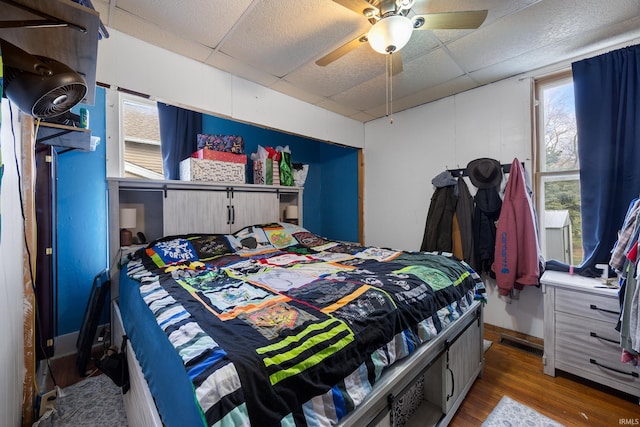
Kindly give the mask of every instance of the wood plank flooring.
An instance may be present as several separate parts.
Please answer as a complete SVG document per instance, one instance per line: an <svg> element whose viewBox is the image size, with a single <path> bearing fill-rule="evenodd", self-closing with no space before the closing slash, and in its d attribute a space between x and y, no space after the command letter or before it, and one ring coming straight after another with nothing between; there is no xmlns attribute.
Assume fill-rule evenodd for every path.
<svg viewBox="0 0 640 427"><path fill-rule="evenodd" d="M640 425L640 408L637 398L611 390L566 374L553 377L544 374L541 356L510 345L506 342L500 343L500 334L505 332L519 337L523 335L485 324L485 339L491 340L493 344L485 354L485 364L482 377L476 380L469 393L449 425L456 427L479 426L487 417L503 396L506 395L567 426L599 426ZM534 342L540 343L542 341L529 337Z"/></svg>
<svg viewBox="0 0 640 427"><path fill-rule="evenodd" d="M485 363L483 376L476 380L467 397L450 423L454 427L477 427L484 421L503 396L506 395L567 426L598 426L640 425L640 409L637 398L616 392L565 374L555 377L544 375L541 356L504 343L499 342L501 333L506 333L519 338L525 338L541 345L541 340L485 324L485 339L494 342L485 354ZM59 386L65 387L83 379L76 372L74 355L66 357L52 360L51 367ZM88 370L94 368L90 363Z"/></svg>

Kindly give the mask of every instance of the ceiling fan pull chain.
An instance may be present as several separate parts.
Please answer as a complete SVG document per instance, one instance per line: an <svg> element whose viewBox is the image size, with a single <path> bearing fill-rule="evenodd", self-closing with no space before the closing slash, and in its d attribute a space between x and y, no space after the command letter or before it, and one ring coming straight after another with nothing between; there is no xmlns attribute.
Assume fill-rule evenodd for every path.
<svg viewBox="0 0 640 427"><path fill-rule="evenodd" d="M393 52L386 56L388 56L389 71L387 75L388 83L388 94L389 92L387 114L390 118L390 124L393 124L393 57L392 59Z"/></svg>
<svg viewBox="0 0 640 427"><path fill-rule="evenodd" d="M390 63L390 55L385 55L385 96L386 114L387 118L389 115L389 85Z"/></svg>

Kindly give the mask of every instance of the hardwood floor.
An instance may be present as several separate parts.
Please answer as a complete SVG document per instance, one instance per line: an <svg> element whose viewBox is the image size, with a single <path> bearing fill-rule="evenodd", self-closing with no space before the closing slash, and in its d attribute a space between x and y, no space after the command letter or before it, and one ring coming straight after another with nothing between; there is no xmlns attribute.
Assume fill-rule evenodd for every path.
<svg viewBox="0 0 640 427"><path fill-rule="evenodd" d="M97 370L91 360L87 361L86 374L84 377L79 374L76 365L76 354L71 355L50 360L49 367L49 371L50 373L47 378L47 390L51 390L56 385L62 388L64 388L74 384L89 376L102 375L101 371ZM95 349L91 357L100 358L103 352L103 349Z"/></svg>
<svg viewBox="0 0 640 427"><path fill-rule="evenodd" d="M476 380L469 393L450 424L455 427L478 426L483 422L504 395L522 403L568 427L573 426L599 426L640 425L640 408L637 398L616 392L565 374L553 377L544 374L541 356L504 343L499 343L501 331L518 336L518 334L485 324L485 338L493 342L489 350L485 352L485 364L482 377ZM531 341L541 343L540 339Z"/></svg>
<svg viewBox="0 0 640 427"><path fill-rule="evenodd" d="M504 343L500 343L500 334L505 333L541 344L541 340L519 334L489 325L485 325L485 339L492 341L492 345L485 353L485 364L482 377L476 380L465 400L452 420L449 426L458 427L477 427L484 421L503 396L506 395L567 426L599 426L640 425L640 408L637 398L616 392L565 374L555 377L544 375L541 356ZM75 370L75 355L51 360L51 368L59 386L63 388L83 379ZM93 366L90 361L88 371L92 370ZM102 374L98 370L94 375Z"/></svg>

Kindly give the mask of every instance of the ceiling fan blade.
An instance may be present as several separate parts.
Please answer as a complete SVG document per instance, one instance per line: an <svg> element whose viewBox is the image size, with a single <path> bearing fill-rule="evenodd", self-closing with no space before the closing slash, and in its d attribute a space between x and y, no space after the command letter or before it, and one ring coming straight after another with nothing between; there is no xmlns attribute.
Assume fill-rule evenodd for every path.
<svg viewBox="0 0 640 427"><path fill-rule="evenodd" d="M336 60L358 47L367 42L366 33L361 35L343 45L321 58L316 61L316 64L320 66L325 66Z"/></svg>
<svg viewBox="0 0 640 427"><path fill-rule="evenodd" d="M413 16L412 20L414 23L414 29L420 30L427 29L477 29L484 21L488 12L487 10L480 10L476 11L449 12L441 13L432 13ZM417 23L423 20L422 25L418 26Z"/></svg>
<svg viewBox="0 0 640 427"><path fill-rule="evenodd" d="M370 9L374 15L378 15L379 11L377 7L374 6L365 0L332 0L346 8L351 10L360 15L366 16L364 12L365 10Z"/></svg>
<svg viewBox="0 0 640 427"><path fill-rule="evenodd" d="M403 71L403 65L402 56L400 51L393 52L395 53L390 54L391 58L391 75L395 76Z"/></svg>

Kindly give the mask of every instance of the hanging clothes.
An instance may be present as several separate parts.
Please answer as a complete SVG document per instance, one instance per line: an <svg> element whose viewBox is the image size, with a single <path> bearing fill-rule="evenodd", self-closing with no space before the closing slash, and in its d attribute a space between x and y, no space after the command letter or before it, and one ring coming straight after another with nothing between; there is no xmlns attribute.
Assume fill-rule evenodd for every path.
<svg viewBox="0 0 640 427"><path fill-rule="evenodd" d="M512 289L522 290L524 286L539 285L540 269L539 249L536 223L533 213L531 198L527 189L523 167L516 157L512 163L496 231L495 260L492 267L500 295L505 296L509 295Z"/></svg>
<svg viewBox="0 0 640 427"><path fill-rule="evenodd" d="M462 254L462 259L475 269L475 256L473 234L473 223L474 201L466 183L463 178L458 178L458 196L455 215L456 215L460 235L460 239Z"/></svg>
<svg viewBox="0 0 640 427"><path fill-rule="evenodd" d="M456 207L457 197L456 193L457 185L457 180L449 173L445 171L441 173L432 179L432 183L436 188L431 200L426 223L423 239L420 250L423 251L435 251L452 252L452 235L453 217Z"/></svg>
<svg viewBox="0 0 640 427"><path fill-rule="evenodd" d="M489 188L479 188L474 198L475 203L473 219L473 236L475 259L475 270L479 273L487 273L493 278L491 267L494 259L496 235L496 228L495 223L499 217L502 205L502 201L498 193L498 187L493 187Z"/></svg>
<svg viewBox="0 0 640 427"><path fill-rule="evenodd" d="M630 203L617 239L612 250L609 265L620 277L619 281L620 289L618 293L621 313L618 323L615 329L620 332L620 346L622 350L621 362L637 365L638 361L638 352L640 352L640 318L639 314L640 296L640 286L638 286L638 240L640 233L640 199L634 199Z"/></svg>

